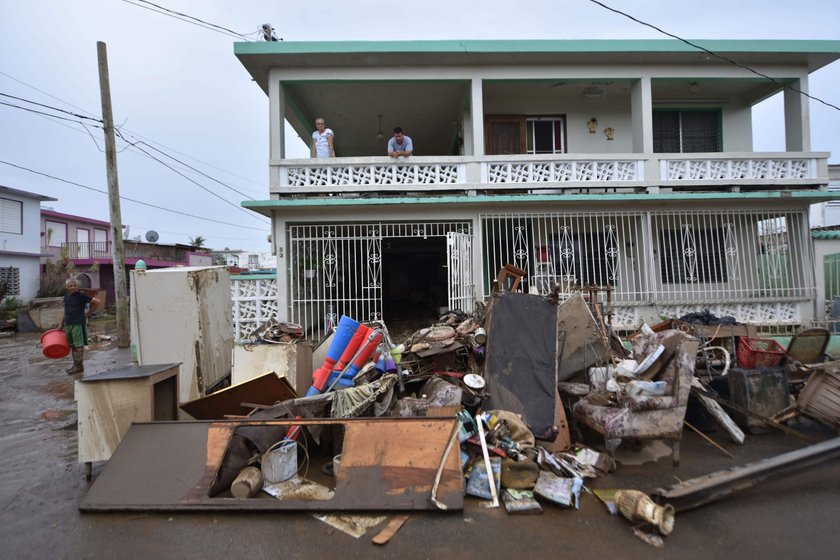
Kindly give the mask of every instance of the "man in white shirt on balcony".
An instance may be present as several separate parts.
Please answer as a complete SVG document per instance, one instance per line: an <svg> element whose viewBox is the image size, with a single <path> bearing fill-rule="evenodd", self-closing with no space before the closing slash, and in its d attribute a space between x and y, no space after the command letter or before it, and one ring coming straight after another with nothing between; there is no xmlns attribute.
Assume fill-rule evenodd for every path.
<svg viewBox="0 0 840 560"><path fill-rule="evenodd" d="M394 158L401 157L407 157L411 155L413 151L413 144L411 138L403 134L403 131L401 127L396 127L394 130L394 136L389 140L387 148L389 156Z"/></svg>

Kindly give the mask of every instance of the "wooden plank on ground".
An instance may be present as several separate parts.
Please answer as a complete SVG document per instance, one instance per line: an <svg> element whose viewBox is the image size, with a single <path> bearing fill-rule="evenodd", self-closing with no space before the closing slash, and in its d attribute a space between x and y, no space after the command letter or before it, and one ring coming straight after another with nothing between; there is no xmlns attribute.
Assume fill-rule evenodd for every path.
<svg viewBox="0 0 840 560"><path fill-rule="evenodd" d="M743 444L746 435L726 413L720 405L705 394L706 390L695 376L692 380L692 389L695 389L694 393L702 405L715 419L718 423L729 435L734 442L739 444Z"/></svg>

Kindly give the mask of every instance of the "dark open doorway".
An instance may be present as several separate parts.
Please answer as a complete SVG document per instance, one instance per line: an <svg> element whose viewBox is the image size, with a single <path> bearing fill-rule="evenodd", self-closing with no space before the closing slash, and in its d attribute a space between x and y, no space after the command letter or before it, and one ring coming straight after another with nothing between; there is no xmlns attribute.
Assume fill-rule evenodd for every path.
<svg viewBox="0 0 840 560"><path fill-rule="evenodd" d="M412 331L433 324L440 314L441 309L446 309L448 299L446 239L442 237L416 238L400 238L384 238L382 245L382 274L383 282L382 301L383 317L392 335L399 331Z"/></svg>

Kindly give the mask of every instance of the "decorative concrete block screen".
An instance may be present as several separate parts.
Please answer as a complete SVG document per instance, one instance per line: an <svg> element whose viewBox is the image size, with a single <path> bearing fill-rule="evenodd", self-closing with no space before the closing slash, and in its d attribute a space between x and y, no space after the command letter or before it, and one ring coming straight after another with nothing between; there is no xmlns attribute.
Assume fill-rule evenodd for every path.
<svg viewBox="0 0 840 560"><path fill-rule="evenodd" d="M275 275L238 275L231 277L231 289L234 332L234 341L240 341L245 339L258 327L270 319L277 318L277 279Z"/></svg>

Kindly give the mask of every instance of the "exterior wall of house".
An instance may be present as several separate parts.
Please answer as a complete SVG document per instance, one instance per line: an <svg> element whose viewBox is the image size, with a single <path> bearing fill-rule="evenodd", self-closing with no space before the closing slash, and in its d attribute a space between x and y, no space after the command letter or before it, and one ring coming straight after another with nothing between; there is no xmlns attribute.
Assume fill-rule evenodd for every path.
<svg viewBox="0 0 840 560"><path fill-rule="evenodd" d="M21 230L17 232L9 231L0 231L0 250L11 252L39 254L39 220L40 204L39 199L13 193L0 191L0 197L14 203L21 203L22 215Z"/></svg>
<svg viewBox="0 0 840 560"><path fill-rule="evenodd" d="M8 295L27 301L35 297L39 288L40 239L39 218L41 200L54 200L49 198L13 189L1 188L0 197L5 202L4 209L14 214L19 203L20 219L20 228L9 227L0 229L0 268L9 267L16 269L7 274L17 279L15 286ZM13 219L8 223L17 222L16 216L9 216Z"/></svg>
<svg viewBox="0 0 840 560"><path fill-rule="evenodd" d="M39 288L40 270L40 261L38 255L28 256L16 255L0 252L0 269L8 268L16 269L17 281L17 286L9 290L6 297L13 297L18 298L24 301L29 301L36 296ZM0 270L0 277L5 276L2 270Z"/></svg>

